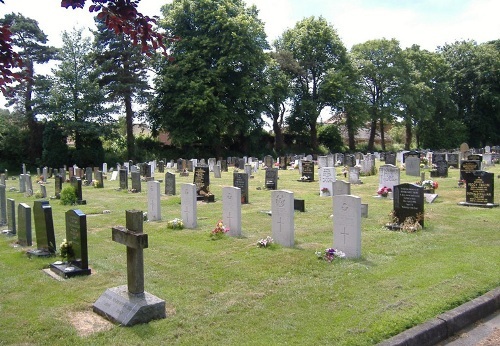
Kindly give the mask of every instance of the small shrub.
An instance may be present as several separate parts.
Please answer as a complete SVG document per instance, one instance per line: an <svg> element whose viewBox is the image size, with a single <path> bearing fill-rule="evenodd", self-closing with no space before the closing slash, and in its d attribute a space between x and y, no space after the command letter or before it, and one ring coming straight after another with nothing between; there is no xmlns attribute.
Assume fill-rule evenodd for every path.
<svg viewBox="0 0 500 346"><path fill-rule="evenodd" d="M63 205L72 205L76 203L77 201L76 189L72 186L68 186L64 188L63 188L60 194L60 198L62 206Z"/></svg>

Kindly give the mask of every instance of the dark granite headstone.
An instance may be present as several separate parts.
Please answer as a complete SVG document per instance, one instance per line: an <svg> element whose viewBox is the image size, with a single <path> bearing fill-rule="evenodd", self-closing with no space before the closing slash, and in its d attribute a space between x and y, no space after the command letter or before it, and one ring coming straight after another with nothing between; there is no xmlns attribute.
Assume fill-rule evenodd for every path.
<svg viewBox="0 0 500 346"><path fill-rule="evenodd" d="M450 167L459 168L459 154L457 153L448 153L447 156L447 160L448 164Z"/></svg>
<svg viewBox="0 0 500 346"><path fill-rule="evenodd" d="M305 212L305 201L302 199L294 199L294 210L301 212Z"/></svg>
<svg viewBox="0 0 500 346"><path fill-rule="evenodd" d="M467 160L472 161L477 161L482 162L482 155L480 154L470 154L472 155L468 155Z"/></svg>
<svg viewBox="0 0 500 346"><path fill-rule="evenodd" d="M168 172L165 175L165 194L168 195L175 195L176 193L176 185L175 174Z"/></svg>
<svg viewBox="0 0 500 346"><path fill-rule="evenodd" d="M88 184L91 184L93 180L93 169L91 167L87 167L85 170L85 180L87 180Z"/></svg>
<svg viewBox="0 0 500 346"><path fill-rule="evenodd" d="M405 163L407 158L409 157L413 157L421 159L420 158L420 152L416 151L408 151L403 154L403 163Z"/></svg>
<svg viewBox="0 0 500 346"><path fill-rule="evenodd" d="M393 203L395 216L397 224L402 224L406 219L410 217L414 220L418 220L421 226L424 227L424 192L422 187L414 184L404 183L406 184L395 185L393 193Z"/></svg>
<svg viewBox="0 0 500 346"><path fill-rule="evenodd" d="M133 192L137 192L138 193L142 191L141 179L141 175L140 172L131 172L131 176L132 190Z"/></svg>
<svg viewBox="0 0 500 346"><path fill-rule="evenodd" d="M104 188L104 176L102 171L97 171L96 174L96 179L97 183L96 187L99 188Z"/></svg>
<svg viewBox="0 0 500 346"><path fill-rule="evenodd" d="M240 188L241 192L241 204L248 204L249 202L249 194L248 181L248 177L247 173L242 173L234 172L233 175L233 186L236 187Z"/></svg>
<svg viewBox="0 0 500 346"><path fill-rule="evenodd" d="M164 173L165 165L164 161L160 160L158 163L158 167L159 173Z"/></svg>
<svg viewBox="0 0 500 346"><path fill-rule="evenodd" d="M63 178L61 175L56 175L55 178L55 196L58 200L60 198L60 194L62 190Z"/></svg>
<svg viewBox="0 0 500 346"><path fill-rule="evenodd" d="M278 169L274 168L267 168L265 172L265 186L267 189L276 190L278 189Z"/></svg>
<svg viewBox="0 0 500 346"><path fill-rule="evenodd" d="M494 204L494 174L483 171L477 170L473 172L464 173L464 177L466 182L466 203L473 204Z"/></svg>
<svg viewBox="0 0 500 346"><path fill-rule="evenodd" d="M460 178L461 180L465 179L465 174L473 172L477 170L481 170L481 162L476 160L462 160L460 164Z"/></svg>
<svg viewBox="0 0 500 346"><path fill-rule="evenodd" d="M447 161L443 160L441 160L435 162L436 168L436 176L439 177L448 177L448 165Z"/></svg>
<svg viewBox="0 0 500 346"><path fill-rule="evenodd" d="M307 181L310 182L314 181L314 162L310 161L302 161L302 177L303 177L307 178L303 181Z"/></svg>
<svg viewBox="0 0 500 346"><path fill-rule="evenodd" d="M119 172L119 183L120 189L124 190L128 190L128 176L127 169L120 169Z"/></svg>
<svg viewBox="0 0 500 346"><path fill-rule="evenodd" d="M354 155L347 154L346 156L345 154L345 165L349 167L354 167L356 164L356 160Z"/></svg>
<svg viewBox="0 0 500 346"><path fill-rule="evenodd" d="M446 153L433 153L432 156L432 162L430 163L436 164L441 161L446 161Z"/></svg>
<svg viewBox="0 0 500 346"><path fill-rule="evenodd" d="M54 229L52 213L52 209L48 201L44 200L34 200L33 212L37 245L37 250L29 251L28 254L38 256L50 256L55 254L56 250L56 246Z"/></svg>
<svg viewBox="0 0 500 346"><path fill-rule="evenodd" d="M87 201L83 200L82 191L82 179L75 176L71 178L71 184L74 188L76 193L77 202L76 203L80 205L83 205L87 203L85 202Z"/></svg>
<svg viewBox="0 0 500 346"><path fill-rule="evenodd" d="M200 166L196 167L193 179L193 183L196 185L197 193L198 198L200 197L198 196L203 196L209 193L209 187L210 183L209 176L209 167L198 167Z"/></svg>
<svg viewBox="0 0 500 346"><path fill-rule="evenodd" d="M20 203L18 206L18 220L17 224L18 228L18 244L21 246L32 246L32 239L31 216L31 207L25 203Z"/></svg>

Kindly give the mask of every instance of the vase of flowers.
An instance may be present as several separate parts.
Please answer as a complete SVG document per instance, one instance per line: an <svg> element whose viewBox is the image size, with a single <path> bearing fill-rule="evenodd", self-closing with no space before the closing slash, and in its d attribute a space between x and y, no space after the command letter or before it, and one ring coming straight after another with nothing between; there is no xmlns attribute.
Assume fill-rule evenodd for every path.
<svg viewBox="0 0 500 346"><path fill-rule="evenodd" d="M377 194L381 197L386 197L390 194L388 193L392 193L392 189L388 187L385 186L381 188L377 191Z"/></svg>
<svg viewBox="0 0 500 346"><path fill-rule="evenodd" d="M330 196L330 192L328 188L327 187L323 187L322 189L321 187L320 194L322 196Z"/></svg>
<svg viewBox="0 0 500 346"><path fill-rule="evenodd" d="M222 220L219 220L216 225L216 226L210 233L210 238L213 240L217 240L223 238L228 231L229 233L229 227L227 227L223 224Z"/></svg>
<svg viewBox="0 0 500 346"><path fill-rule="evenodd" d="M432 180L425 180L421 182L421 185L424 189L424 193L429 193L433 194L438 187L439 186L437 182Z"/></svg>
<svg viewBox="0 0 500 346"><path fill-rule="evenodd" d="M71 264L71 262L75 260L75 253L73 247L73 245L71 241L67 241L67 239L63 239L63 241L60 245L60 257L69 264Z"/></svg>

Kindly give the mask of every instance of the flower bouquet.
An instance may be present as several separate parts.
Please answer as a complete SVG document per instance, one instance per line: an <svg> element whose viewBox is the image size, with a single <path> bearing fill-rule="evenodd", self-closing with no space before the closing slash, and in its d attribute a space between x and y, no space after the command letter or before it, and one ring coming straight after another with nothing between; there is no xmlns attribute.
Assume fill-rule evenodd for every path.
<svg viewBox="0 0 500 346"><path fill-rule="evenodd" d="M318 259L328 261L326 262L331 262L336 258L345 258L345 253L339 250L332 248L328 248L326 249L325 249L324 253L320 251L316 251L315 253Z"/></svg>
<svg viewBox="0 0 500 346"><path fill-rule="evenodd" d="M229 227L227 227L223 224L222 220L219 220L215 227L210 233L210 238L213 240L217 240L222 238L225 234L225 233L229 232Z"/></svg>
<svg viewBox="0 0 500 346"><path fill-rule="evenodd" d="M379 189L378 188L377 194L382 197L387 197L390 191L391 193L392 191L392 189L388 187L385 186L383 187Z"/></svg>
<svg viewBox="0 0 500 346"><path fill-rule="evenodd" d="M265 237L267 238L260 239L257 243L257 246L260 247L265 247L263 248L269 247L273 244L274 240L269 236Z"/></svg>
<svg viewBox="0 0 500 346"><path fill-rule="evenodd" d="M70 263L74 260L75 260L75 253L73 247L73 245L71 241L67 241L67 239L63 239L63 241L60 245L60 257L64 260Z"/></svg>
<svg viewBox="0 0 500 346"><path fill-rule="evenodd" d="M167 228L170 229L179 229L179 230L184 228L184 225L182 220L178 218L176 218L167 222Z"/></svg>

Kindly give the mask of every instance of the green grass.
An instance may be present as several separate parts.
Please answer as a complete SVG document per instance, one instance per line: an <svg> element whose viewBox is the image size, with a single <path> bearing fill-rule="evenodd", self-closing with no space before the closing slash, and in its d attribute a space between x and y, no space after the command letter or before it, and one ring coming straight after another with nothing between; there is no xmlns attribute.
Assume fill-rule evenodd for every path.
<svg viewBox="0 0 500 346"><path fill-rule="evenodd" d="M198 205L198 229L167 230L167 221L180 216L180 196L162 196L162 222L147 222L143 229L149 236L149 248L144 250L146 291L166 300L168 315L166 319L126 328L117 326L85 337L79 336L71 322L77 312L91 312L93 303L108 288L126 284L126 247L111 241L111 227L125 224L125 209L147 210L147 192L134 194L116 190L119 182L105 181L105 189L83 188L83 197L88 204L78 207L87 214L89 253L92 275L58 282L41 271L57 259L27 258L23 249L13 247L14 238L0 237L0 345L160 345L167 344L190 345L302 345L323 344L346 345L372 345L474 298L498 286L500 282L500 209L485 209L457 206L458 202L465 200L465 189L456 188L459 170L450 170L450 178L439 178L438 200L425 206L425 228L417 233L388 232L383 226L388 220L393 201L373 198L378 187L378 176L363 177L363 185L351 185L351 191L369 205L369 217L362 219L362 258L354 260L318 261L314 252L332 246L333 235L331 198L319 197L318 183L299 183L299 171L279 171L279 188L293 191L296 198L304 198L307 212L295 214L295 248L262 249L255 246L258 240L271 234L271 218L264 211L271 210L270 191L256 189L264 187L264 173L261 169L250 182L250 204L242 206L243 237L211 241L208 234L222 216L221 187L232 184L232 173L223 173L222 179L211 178L211 190L218 200L214 203ZM64 212L69 208L51 200L58 246L64 237ZM34 198L10 190L6 197L33 205ZM188 177L177 177L177 192L183 182L192 182L192 174ZM500 180L495 178L496 203L500 195ZM401 182L413 182L417 179L401 173ZM47 187L48 195L54 195L54 184L51 180ZM7 189L18 186L18 181L8 180ZM499 175L500 166L488 170ZM102 214L102 210L110 210L111 214ZM164 179L158 172L156 179Z"/></svg>

